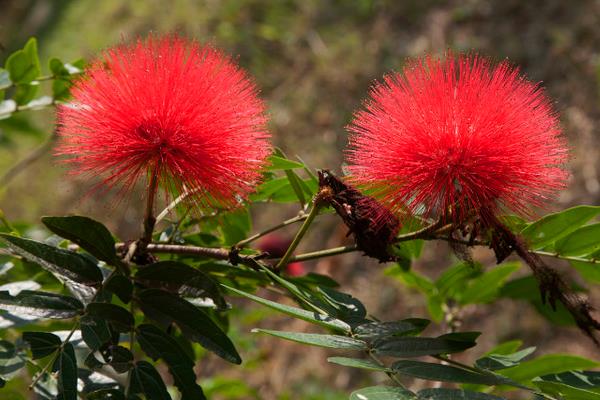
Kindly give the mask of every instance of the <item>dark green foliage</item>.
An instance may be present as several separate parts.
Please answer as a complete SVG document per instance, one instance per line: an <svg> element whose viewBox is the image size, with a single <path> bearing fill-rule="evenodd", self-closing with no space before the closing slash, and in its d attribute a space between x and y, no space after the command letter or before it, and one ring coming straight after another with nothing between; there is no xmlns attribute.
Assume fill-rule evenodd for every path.
<svg viewBox="0 0 600 400"><path fill-rule="evenodd" d="M230 362L237 364L241 364L241 358L230 339L203 311L181 298L167 292L156 289L146 289L137 294L137 300L140 307L146 315L164 327L168 327L172 323L176 324L182 332L189 340L200 343L204 347Z"/></svg>
<svg viewBox="0 0 600 400"><path fill-rule="evenodd" d="M238 328L241 320L261 326L266 308L242 314L237 309L247 310L247 300L312 325L306 332L291 332L260 327L252 331L292 342L291 346L311 345L334 350L336 355L327 359L337 368L357 368L356 381L367 385L372 374L390 378L380 385L361 388L350 394L350 400L501 400L504 391L521 391L516 397L550 400L600 399L600 378L597 361L567 354L534 355L534 347L520 349L520 340L500 344L472 363L459 361L482 353L474 349L466 358L445 356L475 348L479 332L461 332L455 319L465 307L482 309L499 300L528 302L554 325L571 325L575 322L565 307L552 308L542 302L535 277L519 274L521 263L514 261L491 267L471 261L466 247L464 261L444 269L436 279L411 269L411 262L419 258L426 241L457 239L442 231L431 237L414 234L430 222L420 216L391 219L383 231L374 230L370 212L382 205L368 201L360 188L352 188L342 180L327 174L328 188L335 192L328 201L351 229L360 250L383 261L396 260L386 273L423 297L432 320L407 316L396 321L379 321L359 299L362 287L349 294L331 277L312 273L290 279L274 259L258 251L253 235L254 203L288 203L297 209L296 223L306 216L320 185L313 170L301 161L290 159L277 148L263 172L264 179L249 201L232 210L194 210L179 215L174 211L161 221L151 244L137 242L138 252L125 257L133 242L116 243L114 235L101 223L85 216L43 217L42 224L55 235L40 239L38 226L10 223L0 211L0 364L0 398L31 383L39 399L87 400L167 400L176 388L182 400L201 400L212 394L225 398L260 398L250 382L206 375L217 363L207 361L216 355L231 363L240 364L244 354L248 367L260 370L263 354L256 354L247 330ZM66 63L56 57L48 60L49 75L42 75L35 38L9 56L0 73L0 144L9 143L11 131L42 137L44 132L19 113L68 101L74 77L83 71L83 61ZM512 232L521 235L534 255L567 259L582 277L572 289L583 294L590 283L599 283L600 229L598 206L578 206L542 217L531 223L513 215L502 219ZM417 378L425 388L415 393L399 385ZM48 96L35 97L46 80ZM289 388L292 397L304 396L304 392ZM164 251L164 246L179 246L176 251ZM440 381L460 387L438 387ZM334 214L326 206L318 214ZM328 397L321 386L317 398ZM205 247L220 255L214 260ZM476 239L487 246L484 234ZM263 298L262 287L272 290ZM36 240L24 238L34 231Z"/></svg>
<svg viewBox="0 0 600 400"><path fill-rule="evenodd" d="M32 354L32 359L36 359L43 358L53 353L58 350L62 343L59 337L53 334L44 332L23 332L23 340L29 344Z"/></svg>

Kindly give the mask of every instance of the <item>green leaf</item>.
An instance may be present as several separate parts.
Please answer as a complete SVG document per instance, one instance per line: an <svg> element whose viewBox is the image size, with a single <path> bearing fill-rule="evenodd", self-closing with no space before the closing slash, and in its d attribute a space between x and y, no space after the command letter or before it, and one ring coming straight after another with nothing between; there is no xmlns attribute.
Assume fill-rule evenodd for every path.
<svg viewBox="0 0 600 400"><path fill-rule="evenodd" d="M532 382L545 393L558 397L570 400L600 400L600 394L589 390L573 387L562 383L541 381L539 380L535 380Z"/></svg>
<svg viewBox="0 0 600 400"><path fill-rule="evenodd" d="M106 349L102 351L102 354L107 363L118 373L124 373L130 370L133 366L133 354L126 348L121 346L115 345L111 345Z"/></svg>
<svg viewBox="0 0 600 400"><path fill-rule="evenodd" d="M19 105L25 105L32 101L35 97L37 93L39 86L36 84L18 84L15 91L13 96L13 100Z"/></svg>
<svg viewBox="0 0 600 400"><path fill-rule="evenodd" d="M507 215L503 216L500 218L502 223L508 227L511 231L516 232L521 232L528 224L528 222L521 217L513 214L511 215Z"/></svg>
<svg viewBox="0 0 600 400"><path fill-rule="evenodd" d="M77 400L77 367L75 354L73 346L71 343L67 343L62 349L59 355L54 362L52 370L58 373L58 393L57 400Z"/></svg>
<svg viewBox="0 0 600 400"><path fill-rule="evenodd" d="M131 378L131 389L133 393L143 393L148 400L172 400L160 375L152 365L145 361L138 361L132 371Z"/></svg>
<svg viewBox="0 0 600 400"><path fill-rule="evenodd" d="M80 58L76 60L65 64L65 67L69 70L70 74L79 74L83 72L86 65L86 61L82 58Z"/></svg>
<svg viewBox="0 0 600 400"><path fill-rule="evenodd" d="M462 294L466 286L469 279L481 274L482 270L481 265L477 264L473 265L473 264L464 262L453 266L445 270L435 283L435 284L441 297L453 297L457 294Z"/></svg>
<svg viewBox="0 0 600 400"><path fill-rule="evenodd" d="M328 314L336 314L339 310L339 307L334 307L322 301L322 298L317 296L316 294L302 286L297 285L272 271L271 268L261 263L257 262L255 265L274 281L287 290L299 301L305 305ZM361 320L359 321L344 321L347 322L364 322ZM334 315L335 319L339 316Z"/></svg>
<svg viewBox="0 0 600 400"><path fill-rule="evenodd" d="M252 202L267 201L273 197L275 193L289 186L289 182L286 177L281 177L268 180L262 183L257 187L256 192L249 197Z"/></svg>
<svg viewBox="0 0 600 400"><path fill-rule="evenodd" d="M18 313L28 314L35 317L42 318L59 319L72 318L82 313L83 309L83 304L75 298L51 293L27 290L23 290L15 296L11 296L8 291L0 291L0 309L6 310L12 313Z"/></svg>
<svg viewBox="0 0 600 400"><path fill-rule="evenodd" d="M523 362L517 366L499 371L499 373L517 382L527 383L532 379L538 376L563 372L573 370L587 369L597 367L600 363L582 357L566 354L551 354L544 355L532 360Z"/></svg>
<svg viewBox="0 0 600 400"><path fill-rule="evenodd" d="M45 332L23 332L23 340L29 344L32 352L32 359L39 359L47 356L53 353L60 347L61 343L61 339L57 336L53 334Z"/></svg>
<svg viewBox="0 0 600 400"><path fill-rule="evenodd" d="M345 336L309 333L292 332L288 332L260 329L253 329L253 332L265 333L280 338L305 344L322 347L340 349L363 350L367 350L367 344L363 341Z"/></svg>
<svg viewBox="0 0 600 400"><path fill-rule="evenodd" d="M232 342L222 330L201 310L190 303L176 296L164 291L156 289L147 289L140 292L137 299L140 306L146 315L163 325L170 323L174 323L178 325L182 332L188 339L199 343L204 347L230 362L237 364L241 364L241 359Z"/></svg>
<svg viewBox="0 0 600 400"><path fill-rule="evenodd" d="M310 272L304 275L297 277L288 278L291 282L298 284L298 283L303 284L310 286L317 286L331 288L336 288L340 286L339 283L329 276L316 273Z"/></svg>
<svg viewBox="0 0 600 400"><path fill-rule="evenodd" d="M589 389L596 389L600 388L600 371L569 371L557 374L552 374L541 376L541 379L545 381L562 383L574 387Z"/></svg>
<svg viewBox="0 0 600 400"><path fill-rule="evenodd" d="M480 373L473 371L447 365L408 360L403 360L395 362L391 368L396 372L400 374L427 380L440 381L458 383L465 383L489 385L491 386L509 384L509 380L497 375Z"/></svg>
<svg viewBox="0 0 600 400"><path fill-rule="evenodd" d="M302 180L294 171L290 170L285 170L286 176L302 208L307 203L305 195L305 191L302 185Z"/></svg>
<svg viewBox="0 0 600 400"><path fill-rule="evenodd" d="M440 295L435 294L427 297L427 310L433 321L439 323L443 320L444 316L444 310L443 306L445 302Z"/></svg>
<svg viewBox="0 0 600 400"><path fill-rule="evenodd" d="M510 354L515 352L522 346L523 342L520 340L511 340L497 345L483 355L483 356L487 356L491 354L501 355L505 355Z"/></svg>
<svg viewBox="0 0 600 400"><path fill-rule="evenodd" d="M527 275L527 276L511 280L504 285L500 290L500 296L507 297L512 299L527 300L531 300L540 298L537 280L531 275Z"/></svg>
<svg viewBox="0 0 600 400"><path fill-rule="evenodd" d="M318 287L317 289L322 296L321 297L328 308L333 308L329 314L333 314L337 318L353 324L365 322L367 312L365 306L357 299L351 295L346 293L340 292L334 289L326 287Z"/></svg>
<svg viewBox="0 0 600 400"><path fill-rule="evenodd" d="M564 256L584 256L600 250L600 223L588 225L578 229L557 242L554 247L555 252Z"/></svg>
<svg viewBox="0 0 600 400"><path fill-rule="evenodd" d="M131 280L120 274L112 274L106 281L104 285L104 289L108 292L113 293L122 301L127 304L131 301L133 289L133 285Z"/></svg>
<svg viewBox="0 0 600 400"><path fill-rule="evenodd" d="M52 96L54 101L63 101L69 99L70 95L70 90L73 84L70 80L64 79L55 79L52 83Z"/></svg>
<svg viewBox="0 0 600 400"><path fill-rule="evenodd" d="M55 77L68 76L70 75L69 71L61 60L55 57L54 57L49 60L48 65L51 72L54 76Z"/></svg>
<svg viewBox="0 0 600 400"><path fill-rule="evenodd" d="M429 297L438 294L438 290L435 284L427 277L412 270L406 271L396 265L386 269L385 273L396 278L405 285L411 288L413 288L425 294Z"/></svg>
<svg viewBox="0 0 600 400"><path fill-rule="evenodd" d="M5 63L5 67L8 71L12 82L19 84L28 83L36 79L41 73L41 69L37 52L37 42L35 38L31 38L22 50L18 50L9 56Z"/></svg>
<svg viewBox="0 0 600 400"><path fill-rule="evenodd" d="M537 280L531 275L515 279L508 282L500 289L500 295L504 297L529 301L541 315L548 319L553 324L564 326L568 326L576 324L572 316L561 303L557 304L556 310L553 310L549 303L542 304Z"/></svg>
<svg viewBox="0 0 600 400"><path fill-rule="evenodd" d="M328 362L344 366L363 369L375 371L388 372L391 371L384 366L379 365L372 361L364 359L360 359L343 357L329 357L327 360Z"/></svg>
<svg viewBox="0 0 600 400"><path fill-rule="evenodd" d="M175 340L175 339L155 326L147 324L142 324L136 328L137 338L143 350L152 360L163 359L167 365L170 373L173 377L175 386L180 390L183 399L206 399L201 388L196 382L196 377L193 370L194 363L181 348Z"/></svg>
<svg viewBox="0 0 600 400"><path fill-rule="evenodd" d="M271 155L268 159L270 165L265 169L269 171L276 170L300 169L305 167L304 164L274 155Z"/></svg>
<svg viewBox="0 0 600 400"><path fill-rule="evenodd" d="M349 325L343 321L333 318L329 316L282 304L261 298L234 288L225 285L221 285L232 292L252 300L258 303L283 313L302 320L338 331L349 333L351 329Z"/></svg>
<svg viewBox="0 0 600 400"><path fill-rule="evenodd" d="M249 209L246 207L224 214L221 220L220 228L224 237L224 245L232 245L246 238L251 230L251 218Z"/></svg>
<svg viewBox="0 0 600 400"><path fill-rule="evenodd" d="M39 265L53 274L62 280L82 284L88 286L98 286L102 281L103 276L100 270L93 262L79 254L51 246L32 240L6 234L0 234L0 238L7 243L11 250L20 255L26 259Z"/></svg>
<svg viewBox="0 0 600 400"><path fill-rule="evenodd" d="M96 318L106 320L117 332L128 332L132 330L134 323L134 318L132 314L124 308L111 303L98 303L90 303L86 308L86 314Z"/></svg>
<svg viewBox="0 0 600 400"><path fill-rule="evenodd" d="M429 355L446 354L460 352L472 347L476 345L475 339L466 340L461 337L455 337L451 335L443 335L437 338L417 337L389 337L378 339L373 343L373 353L396 357L415 357Z"/></svg>
<svg viewBox="0 0 600 400"><path fill-rule="evenodd" d="M304 184L301 178L291 169L284 169L285 174L292 188L302 207L307 203L305 195L309 191L308 196L312 195L308 186ZM277 156L285 159L286 157L282 150L277 147L274 152L274 156Z"/></svg>
<svg viewBox="0 0 600 400"><path fill-rule="evenodd" d="M476 366L486 369L491 370L496 370L508 368L517 365L526 357L533 353L537 349L534 347L529 347L520 351L510 354L490 354L476 361Z"/></svg>
<svg viewBox="0 0 600 400"><path fill-rule="evenodd" d="M94 371L101 369L105 364L106 363L102 362L96 358L94 352L90 352L84 361L84 364L89 370Z"/></svg>
<svg viewBox="0 0 600 400"><path fill-rule="evenodd" d="M183 263L174 261L162 261L144 267L138 270L135 276L135 280L143 285L179 294L181 296L194 298L207 297L213 300L216 306L220 309L227 309L227 304L222 296L217 283L208 275Z"/></svg>
<svg viewBox="0 0 600 400"><path fill-rule="evenodd" d="M468 285L466 289L459 294L459 301L461 305L484 303L492 301L496 298L501 287L510 276L520 268L520 263L515 262L513 263L507 263L496 267L478 277L473 279Z"/></svg>
<svg viewBox="0 0 600 400"><path fill-rule="evenodd" d="M429 325L430 321L426 319L414 318L391 322L372 322L360 325L353 329L355 336L361 339L372 340L383 337L414 335L419 333L425 329Z"/></svg>
<svg viewBox="0 0 600 400"><path fill-rule="evenodd" d="M600 214L600 207L596 206L587 206L583 205L567 209L557 213L549 214L529 225L521 231L521 235L527 239L529 246L533 249L540 249L570 234L593 218Z"/></svg>
<svg viewBox="0 0 600 400"><path fill-rule="evenodd" d="M416 395L409 391L400 387L380 386L374 386L357 390L351 393L350 400L417 400Z"/></svg>
<svg viewBox="0 0 600 400"><path fill-rule="evenodd" d="M419 400L503 400L503 398L488 394L459 389L437 388L422 389L418 393Z"/></svg>
<svg viewBox="0 0 600 400"><path fill-rule="evenodd" d="M571 261L570 263L572 267L576 269L579 274L584 278L586 282L590 283L594 283L596 284L600 283L600 264L594 263L590 263L578 261Z"/></svg>
<svg viewBox="0 0 600 400"><path fill-rule="evenodd" d="M113 340L113 335L106 319L89 315L84 315L80 320L80 327L82 335L82 338L86 344L91 350L96 351L105 346L105 345Z"/></svg>
<svg viewBox="0 0 600 400"><path fill-rule="evenodd" d="M42 217L42 221L47 228L54 233L77 244L95 257L112 265L118 260L115 248L115 242L110 232L104 225L97 221L87 217L81 216L68 216L64 217Z"/></svg>

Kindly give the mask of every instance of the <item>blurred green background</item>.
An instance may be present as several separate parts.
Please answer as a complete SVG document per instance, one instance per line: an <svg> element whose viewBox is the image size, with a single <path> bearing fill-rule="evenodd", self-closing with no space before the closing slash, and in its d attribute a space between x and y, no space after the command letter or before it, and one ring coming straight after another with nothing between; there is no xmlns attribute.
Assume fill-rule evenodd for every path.
<svg viewBox="0 0 600 400"><path fill-rule="evenodd" d="M368 91L369 86L387 72L400 69L407 57L442 53L448 49L480 53L498 60L506 58L520 66L532 81L540 81L553 99L572 149L571 171L573 175L569 189L561 195L557 208L575 204L600 204L598 172L600 109L600 1L524 0L477 0L455 1L415 0L295 0L131 0L0 0L0 62L32 36L38 36L42 61L54 56L67 60L92 57L105 47L154 32L167 33L174 32L217 45L233 55L255 78L268 105L275 144L282 147L289 156L299 155L310 166L341 171L346 135L344 128ZM106 223L124 238L136 237L140 222L139 196L115 206L116 199L84 197L91 184L65 177L66 171L48 154L0 191L0 207L11 220L35 221L44 214L88 213ZM223 377L242 377L259 398L279 398L326 399L346 398L345 392L358 383L350 371L329 367L321 350L278 343L276 353L266 338L246 344L261 364L248 364L244 370L225 371ZM572 341L573 330L548 329L541 317L508 300L473 312L470 316L478 330L493 332L489 344L517 334L546 351L568 351L583 355L590 352L590 345L582 339ZM349 255L315 264L314 269L331 274L346 285L346 289L362 288L358 296L374 309L390 316L423 314L422 299L401 292L382 277L364 276L365 269L378 269L377 265ZM0 131L0 173L20 159L50 136L54 116L51 110L19 116L19 126ZM416 268L436 273L450 263L445 245L430 246ZM313 244L340 245L346 231L332 223L325 238L313 238ZM257 215L259 224L271 224L288 212L284 209ZM250 340L246 332L239 332L240 339ZM213 385L236 386L216 380ZM213 372L210 364L201 371ZM251 326L252 316L243 316Z"/></svg>

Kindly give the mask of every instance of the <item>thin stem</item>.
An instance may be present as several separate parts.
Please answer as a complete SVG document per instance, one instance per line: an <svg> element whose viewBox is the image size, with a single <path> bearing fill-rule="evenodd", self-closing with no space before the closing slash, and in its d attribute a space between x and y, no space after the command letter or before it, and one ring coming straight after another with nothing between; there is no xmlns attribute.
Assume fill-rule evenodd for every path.
<svg viewBox="0 0 600 400"><path fill-rule="evenodd" d="M228 260L230 251L228 249L193 246L169 244L163 244L151 243L147 245L147 251L151 253L159 253L174 254L191 255L207 257L220 260ZM121 243L117 244L117 248L122 248L125 244ZM243 259L243 255L239 257Z"/></svg>
<svg viewBox="0 0 600 400"><path fill-rule="evenodd" d="M322 258L330 256L342 254L357 251L358 249L356 245L351 245L347 246L344 246L322 250L300 254L289 258L288 262L305 261Z"/></svg>
<svg viewBox="0 0 600 400"><path fill-rule="evenodd" d="M54 80L58 78L56 75L51 74L47 75L39 76L32 81L32 83L45 81ZM14 82L8 82L10 83L0 86L0 90L4 90L12 87L16 85L15 84ZM76 76L81 74L83 72L73 72L69 74L72 76Z"/></svg>
<svg viewBox="0 0 600 400"><path fill-rule="evenodd" d="M572 261L576 261L589 263L596 264L600 264L600 259L596 259L594 258L590 259L586 259L581 257L571 256L567 256L561 255L557 253L543 251L537 250L533 250L529 252L542 256L546 256L565 260Z"/></svg>
<svg viewBox="0 0 600 400"><path fill-rule="evenodd" d="M433 355L432 357L439 360L458 367L480 374L486 372L479 369L459 362L444 356L440 355Z"/></svg>
<svg viewBox="0 0 600 400"><path fill-rule="evenodd" d="M144 217L143 232L140 242L139 251L145 251L147 246L152 240L152 236L155 224L156 224L156 219L153 214L154 212L154 203L156 194L158 187L158 170L156 169L151 173L148 185L148 189L146 205Z"/></svg>
<svg viewBox="0 0 600 400"><path fill-rule="evenodd" d="M426 226L419 230L400 235L394 239L394 243L418 239L427 239L430 234L440 228L442 224L441 220L438 220Z"/></svg>
<svg viewBox="0 0 600 400"><path fill-rule="evenodd" d="M478 374L495 375L494 373L464 364L462 363L441 355L432 355L431 357L463 369L469 370ZM534 393L541 396L546 399L553 400L557 400L552 397L549 397L545 394L526 386L520 386L512 385L507 382L505 384L521 389L526 389L530 390Z"/></svg>
<svg viewBox="0 0 600 400"><path fill-rule="evenodd" d="M174 209L184 200L189 196L197 192L200 189L196 189L192 190L186 190L176 198L164 209L160 212L156 218L156 223L160 222L162 220Z"/></svg>
<svg viewBox="0 0 600 400"><path fill-rule="evenodd" d="M48 364L47 363L35 378L34 378L32 382L29 386L29 390L32 390L33 388L41 378L42 376L46 374L51 367L56 361L62 351L76 330L79 325L79 319L73 326L71 330L65 339L61 344Z"/></svg>
<svg viewBox="0 0 600 400"><path fill-rule="evenodd" d="M279 261L275 266L275 270L278 270L287 265L293 253L306 233L309 227L315 218L318 214L320 209L320 201L317 196L313 202L312 209L306 218L283 257Z"/></svg>
<svg viewBox="0 0 600 400"><path fill-rule="evenodd" d="M404 389L406 389L406 388L399 378L394 372L390 371L386 371L386 373L390 379L394 381L398 386ZM374 354L370 351L367 351L367 353L373 361L374 361L380 366L384 368L388 367Z"/></svg>
<svg viewBox="0 0 600 400"><path fill-rule="evenodd" d="M249 237L239 242L234 246L238 247L242 247L252 242L257 239L277 230L278 230L287 226L307 219L308 215L302 212L295 217L286 220L281 223Z"/></svg>

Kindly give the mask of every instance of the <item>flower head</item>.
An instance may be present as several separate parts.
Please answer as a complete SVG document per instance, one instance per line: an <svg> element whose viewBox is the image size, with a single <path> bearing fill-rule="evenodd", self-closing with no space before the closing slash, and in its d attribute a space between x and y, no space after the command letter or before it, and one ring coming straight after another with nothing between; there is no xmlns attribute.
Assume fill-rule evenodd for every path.
<svg viewBox="0 0 600 400"><path fill-rule="evenodd" d="M483 218L496 214L502 208L524 215L531 214L532 207L540 206L564 186L568 174L562 167L569 155L557 119L548 99L538 85L529 82L505 62L493 67L486 59L475 56L448 56L443 59L427 58L409 63L401 74L391 74L373 88L363 110L357 112L350 127L350 149L347 154L349 169L356 181L374 189L394 211L404 208L430 216L458 222L475 213Z"/></svg>
<svg viewBox="0 0 600 400"><path fill-rule="evenodd" d="M263 103L257 96L256 87L244 72L227 57L214 48L176 37L150 38L110 49L88 69L84 77L75 84L72 90L73 100L71 104L61 106L58 112L60 141L56 153L67 157L67 162L74 165L73 172L77 174L100 175L109 187L116 185L127 189L145 175L154 175L166 190L191 193L191 199L203 205L215 204L233 205L253 191L270 150Z"/></svg>

